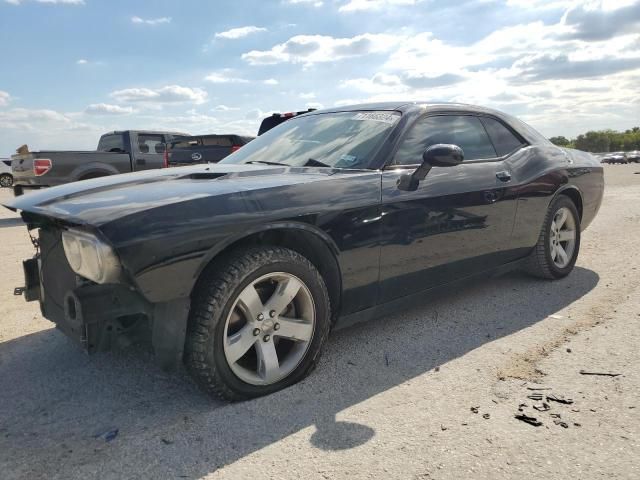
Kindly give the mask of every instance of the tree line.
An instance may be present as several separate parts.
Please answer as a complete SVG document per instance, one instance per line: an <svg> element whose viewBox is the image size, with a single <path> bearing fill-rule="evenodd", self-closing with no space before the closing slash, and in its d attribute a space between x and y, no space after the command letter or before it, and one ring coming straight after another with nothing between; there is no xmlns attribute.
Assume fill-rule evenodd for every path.
<svg viewBox="0 0 640 480"><path fill-rule="evenodd" d="M570 140L563 136L552 137L549 140L556 145L563 147L574 148L585 151L597 153L623 151L640 150L640 127L634 127L623 132L611 130L592 131L579 135L574 139Z"/></svg>

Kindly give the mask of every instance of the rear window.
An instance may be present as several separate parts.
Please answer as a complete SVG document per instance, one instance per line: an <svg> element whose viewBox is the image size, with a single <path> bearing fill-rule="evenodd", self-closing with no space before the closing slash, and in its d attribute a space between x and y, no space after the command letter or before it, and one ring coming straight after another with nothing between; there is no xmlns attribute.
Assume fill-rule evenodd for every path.
<svg viewBox="0 0 640 480"><path fill-rule="evenodd" d="M224 136L217 137L204 137L202 140L202 146L215 146L232 147L233 143L230 137Z"/></svg>
<svg viewBox="0 0 640 480"><path fill-rule="evenodd" d="M160 153L164 152L164 139L162 135L158 135L138 134L138 147L141 153Z"/></svg>
<svg viewBox="0 0 640 480"><path fill-rule="evenodd" d="M108 134L102 136L99 141L97 149L98 151L107 152L125 152L124 134Z"/></svg>

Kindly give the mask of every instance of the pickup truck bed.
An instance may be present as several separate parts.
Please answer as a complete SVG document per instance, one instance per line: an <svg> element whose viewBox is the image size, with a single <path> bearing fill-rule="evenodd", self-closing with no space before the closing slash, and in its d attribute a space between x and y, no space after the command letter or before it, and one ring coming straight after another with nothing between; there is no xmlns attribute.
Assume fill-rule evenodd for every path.
<svg viewBox="0 0 640 480"><path fill-rule="evenodd" d="M20 190L17 195L21 194L24 188L37 188L43 186L54 186L74 181L131 171L131 159L129 153L118 153L87 151L41 151L39 152L32 152L12 156L12 169L14 180L14 190ZM36 160L50 160L51 168L38 176L34 167L34 162ZM40 171L44 171L44 166L48 162L42 162L42 166Z"/></svg>
<svg viewBox="0 0 640 480"><path fill-rule="evenodd" d="M110 132L102 136L95 151L43 151L29 152L26 146L20 148L17 155L12 155L12 171L14 183L14 194L18 196L24 193L24 189L30 189L55 186L75 181L142 170L160 168L164 166L164 155L166 144L178 136L185 137L183 133L150 131L136 131L131 130Z"/></svg>

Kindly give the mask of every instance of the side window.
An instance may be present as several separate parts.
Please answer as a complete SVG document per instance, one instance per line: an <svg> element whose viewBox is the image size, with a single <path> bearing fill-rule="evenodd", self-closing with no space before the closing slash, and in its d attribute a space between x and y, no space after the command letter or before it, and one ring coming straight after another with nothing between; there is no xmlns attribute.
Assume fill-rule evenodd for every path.
<svg viewBox="0 0 640 480"><path fill-rule="evenodd" d="M138 145L140 153L160 153L164 152L164 146L163 135L138 134Z"/></svg>
<svg viewBox="0 0 640 480"><path fill-rule="evenodd" d="M481 120L485 127L490 137L498 156L503 156L513 152L525 143L500 122L492 118L486 117L482 117Z"/></svg>
<svg viewBox="0 0 640 480"><path fill-rule="evenodd" d="M477 117L462 115L440 115L427 117L419 120L412 128L404 139L394 158L393 165L410 165L422 163L422 155L429 146L442 143L457 145L463 149L466 160L496 158L496 152L481 122Z"/></svg>

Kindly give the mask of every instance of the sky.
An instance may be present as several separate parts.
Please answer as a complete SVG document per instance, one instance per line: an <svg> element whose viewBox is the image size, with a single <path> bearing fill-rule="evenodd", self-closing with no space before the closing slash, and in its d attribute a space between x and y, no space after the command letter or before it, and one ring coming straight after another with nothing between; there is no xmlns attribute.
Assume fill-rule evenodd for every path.
<svg viewBox="0 0 640 480"><path fill-rule="evenodd" d="M8 157L23 143L32 149L95 149L100 134L117 129L160 129L194 134L211 133L256 134L261 118L273 112L332 107L375 100L453 101L488 106L516 115L546 135L571 137L591 129L626 129L640 124L640 0L246 0L0 0L0 157Z"/></svg>

